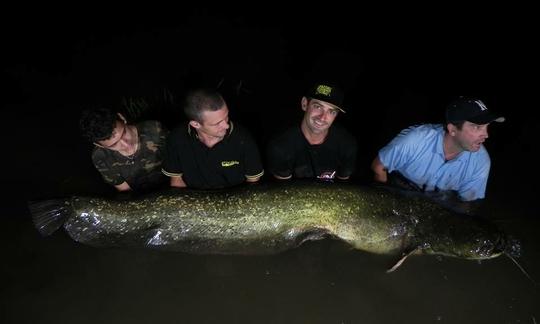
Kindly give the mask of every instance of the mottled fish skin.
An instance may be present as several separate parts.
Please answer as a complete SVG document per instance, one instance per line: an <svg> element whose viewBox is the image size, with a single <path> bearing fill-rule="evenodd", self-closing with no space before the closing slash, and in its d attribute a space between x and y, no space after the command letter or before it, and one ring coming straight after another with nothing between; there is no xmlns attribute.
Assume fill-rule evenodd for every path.
<svg viewBox="0 0 540 324"><path fill-rule="evenodd" d="M344 241L356 249L379 254L397 253L421 249L425 252L472 259L484 259L498 256L504 248L504 235L491 224L482 220L454 213L425 199L406 197L390 191L349 184L288 182L281 184L260 184L220 191L200 191L185 189L156 193L133 201L119 201L100 198L72 197L69 203L74 211L64 224L65 229L74 240L93 246L140 246L202 254L272 254L296 247L305 241L330 237Z"/></svg>

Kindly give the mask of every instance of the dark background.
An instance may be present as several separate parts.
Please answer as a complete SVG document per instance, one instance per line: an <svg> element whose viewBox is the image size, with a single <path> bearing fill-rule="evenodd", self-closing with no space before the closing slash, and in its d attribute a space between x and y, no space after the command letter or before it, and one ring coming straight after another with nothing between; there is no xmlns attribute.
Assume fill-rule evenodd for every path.
<svg viewBox="0 0 540 324"><path fill-rule="evenodd" d="M82 108L97 104L122 109L122 99L143 100L150 105L137 118L156 118L171 128L184 119L178 103L187 87L220 85L230 107L232 119L249 128L262 148L272 134L301 120L300 100L306 87L316 79L339 81L346 90L345 113L336 119L358 138L359 152L355 182L370 182L369 164L379 149L407 125L443 121L445 103L458 95L479 96L490 109L503 113L507 122L490 126L490 137L485 144L493 161L487 193L488 211L523 239L525 265L533 275L538 273L537 207L538 179L534 155L537 147L538 27L529 8L487 6L475 8L446 4L439 8L369 8L361 4L354 8L334 4L291 9L292 4L255 3L238 6L195 6L177 3L177 7L133 7L118 9L97 6L62 7L49 4L30 8L6 8L2 25L2 136L5 145L2 157L3 204L2 209L2 315L6 322L147 322L152 320L193 322L343 323L438 322L464 323L532 321L537 319L538 291L506 258L478 266L462 260L417 258L397 275L382 276L390 259L347 251L335 243L314 243L276 257L203 257L138 250L95 249L79 245L62 233L43 239L32 227L25 201L64 195L111 192L92 165L89 154L92 146L80 137L77 122Z"/></svg>
<svg viewBox="0 0 540 324"><path fill-rule="evenodd" d="M433 11L428 14L390 13L383 10L354 10L345 7L295 10L279 7L263 8L211 6L205 8L162 9L157 12L144 8L111 12L92 7L62 14L50 8L44 8L48 14L14 12L18 18L6 23L4 43L4 90L5 137L16 144L16 152L23 162L16 165L17 171L6 174L9 180L20 182L20 175L42 166L44 172L48 167L35 151L35 140L46 140L68 146L79 156L91 148L78 137L77 117L83 107L95 104L121 108L122 99L144 99L151 106L140 118L158 118L171 128L183 119L179 103L186 88L199 85L212 86L220 84L230 106L232 117L250 129L262 146L273 133L298 122L302 115L298 104L306 88L315 80L335 80L346 89L347 114L339 116L338 121L355 133L360 145L358 176L363 179L369 178L369 163L379 149L403 128L417 123L442 121L445 103L459 95L470 95L483 99L490 109L503 113L508 122L493 126L486 146L492 156L494 170L500 166L508 151L518 161L529 160L535 136L533 132L537 113L534 97L538 69L537 56L533 38L535 28L526 11L501 8L490 14L472 10ZM528 161L512 167L517 174L536 173L527 167ZM81 159L87 168L89 162Z"/></svg>

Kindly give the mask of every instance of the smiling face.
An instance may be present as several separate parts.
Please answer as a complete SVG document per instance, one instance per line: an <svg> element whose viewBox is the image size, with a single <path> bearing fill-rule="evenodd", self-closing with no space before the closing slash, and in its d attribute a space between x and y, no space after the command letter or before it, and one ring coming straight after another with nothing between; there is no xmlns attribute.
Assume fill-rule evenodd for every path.
<svg viewBox="0 0 540 324"><path fill-rule="evenodd" d="M305 97L301 101L302 108L305 112L302 123L306 129L310 132L314 134L326 134L337 116L339 111L337 107L333 105L323 101L315 99L309 99Z"/></svg>
<svg viewBox="0 0 540 324"><path fill-rule="evenodd" d="M485 124L481 125L466 121L465 121L460 129L456 126L452 124L448 124L448 128L450 135L451 135L456 146L458 146L461 150L473 152L477 152L488 137L488 128L489 124Z"/></svg>

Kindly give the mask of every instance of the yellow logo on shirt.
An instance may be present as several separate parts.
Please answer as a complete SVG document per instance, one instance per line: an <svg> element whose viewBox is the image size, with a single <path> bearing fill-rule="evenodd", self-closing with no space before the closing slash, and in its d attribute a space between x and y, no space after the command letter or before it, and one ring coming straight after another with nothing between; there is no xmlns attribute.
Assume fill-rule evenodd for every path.
<svg viewBox="0 0 540 324"><path fill-rule="evenodd" d="M229 167L239 164L239 161L222 161L221 163L222 167Z"/></svg>

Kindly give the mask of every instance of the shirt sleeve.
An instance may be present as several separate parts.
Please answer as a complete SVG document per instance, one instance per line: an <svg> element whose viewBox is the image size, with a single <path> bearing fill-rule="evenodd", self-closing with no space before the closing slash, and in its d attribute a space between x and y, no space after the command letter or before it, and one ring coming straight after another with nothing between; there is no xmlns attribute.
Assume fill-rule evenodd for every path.
<svg viewBox="0 0 540 324"><path fill-rule="evenodd" d="M156 131L159 137L161 143L165 144L166 142L167 136L169 133L168 129L161 124L160 122L156 121Z"/></svg>
<svg viewBox="0 0 540 324"><path fill-rule="evenodd" d="M350 136L347 141L345 141L346 145L342 149L340 158L338 162L338 168L337 172L339 177L343 178L351 176L355 170L356 165L357 149L357 142L354 137Z"/></svg>
<svg viewBox="0 0 540 324"><path fill-rule="evenodd" d="M126 181L121 175L121 174L116 171L105 161L105 156L101 153L97 151L92 154L92 160L95 167L101 175L105 182L111 185L118 185Z"/></svg>
<svg viewBox="0 0 540 324"><path fill-rule="evenodd" d="M379 159L388 172L391 172L395 170L401 171L411 159L413 155L415 144L419 140L415 132L411 132L409 128L402 131L395 137L384 147L379 152Z"/></svg>
<svg viewBox="0 0 540 324"><path fill-rule="evenodd" d="M245 174L246 178L257 178L261 177L264 173L264 171L261 160L259 150L256 143L250 134L246 133L244 138L245 166Z"/></svg>
<svg viewBox="0 0 540 324"><path fill-rule="evenodd" d="M182 135L173 131L167 139L165 144L164 155L162 166L162 171L165 175L170 177L181 176L183 172L181 156L181 146L178 137Z"/></svg>
<svg viewBox="0 0 540 324"><path fill-rule="evenodd" d="M267 147L267 163L268 169L271 174L276 175L280 177L286 178L292 175L293 159L292 155L284 146L280 145L280 143L277 139L273 139L275 140L270 141Z"/></svg>
<svg viewBox="0 0 540 324"><path fill-rule="evenodd" d="M158 138L158 148L157 155L159 160L163 161L164 158L166 154L165 154L167 142L167 137L169 133L168 129L163 126L160 122L156 121L156 130Z"/></svg>

